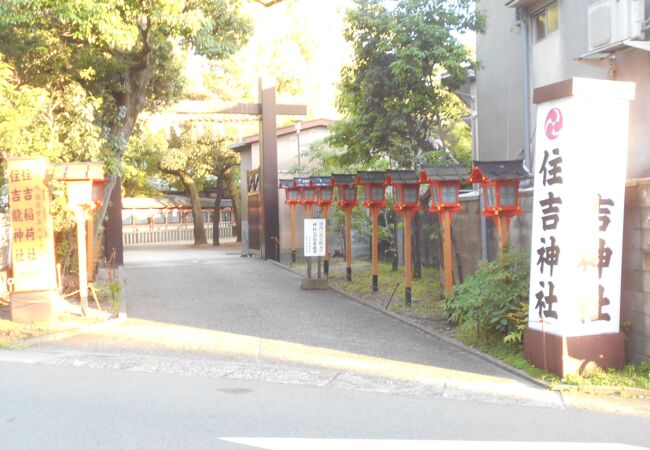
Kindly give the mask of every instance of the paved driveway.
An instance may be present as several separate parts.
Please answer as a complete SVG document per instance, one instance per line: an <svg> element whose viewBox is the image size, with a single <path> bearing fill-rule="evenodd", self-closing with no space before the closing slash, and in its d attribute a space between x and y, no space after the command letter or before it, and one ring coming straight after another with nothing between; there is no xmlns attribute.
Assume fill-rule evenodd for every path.
<svg viewBox="0 0 650 450"><path fill-rule="evenodd" d="M296 381L317 384L334 384L388 391L410 392L415 385L433 389L435 396L453 390L483 395L535 398L552 396L551 404L558 398L533 386L526 381L460 348L332 291L304 291L300 289L300 276L276 264L258 259L242 258L237 247L220 247L130 248L125 254L125 266L127 322L41 347L45 351L69 352L68 364L125 367L174 367L178 370L207 371L221 377L236 372L243 377L290 382ZM88 354L99 355L88 362ZM166 358L164 364L151 359ZM74 352L86 352L83 357Z"/></svg>

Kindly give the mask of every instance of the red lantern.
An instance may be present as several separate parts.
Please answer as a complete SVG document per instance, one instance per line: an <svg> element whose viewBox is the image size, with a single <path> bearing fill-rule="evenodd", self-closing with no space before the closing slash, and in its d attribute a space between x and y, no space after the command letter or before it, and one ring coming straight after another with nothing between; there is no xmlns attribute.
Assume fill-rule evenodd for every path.
<svg viewBox="0 0 650 450"><path fill-rule="evenodd" d="M357 185L363 185L365 194L365 199L362 205L367 208L376 208L380 209L386 207L385 193L385 189L388 181L386 172L364 171L360 171L357 175Z"/></svg>
<svg viewBox="0 0 650 450"><path fill-rule="evenodd" d="M325 207L326 208L332 204L333 200L331 181L331 177L327 176L315 176L311 177L311 181L316 193L316 202L321 208Z"/></svg>
<svg viewBox="0 0 650 450"><path fill-rule="evenodd" d="M279 181L279 187L285 189L285 204L292 205L300 204L300 191L296 184L294 180L284 179Z"/></svg>
<svg viewBox="0 0 650 450"><path fill-rule="evenodd" d="M443 210L453 212L459 211L462 207L459 201L459 196L461 180L467 178L467 170L463 165L441 166L423 165L420 174L420 181L429 185L430 200L429 211L438 213Z"/></svg>
<svg viewBox="0 0 650 450"><path fill-rule="evenodd" d="M420 207L420 180L415 170L390 170L388 177L388 181L392 186L395 199L395 205L394 209L397 211L410 210L418 210Z"/></svg>
<svg viewBox="0 0 650 450"><path fill-rule="evenodd" d="M530 178L530 174L523 165L523 160L516 160L512 161L497 161L485 162L473 161L474 167L467 182L476 183L480 183L484 202L484 206L482 214L489 217L503 215L512 216L522 214L523 211L519 208L518 202L519 196L518 197L520 179L525 178Z"/></svg>
<svg viewBox="0 0 650 450"><path fill-rule="evenodd" d="M497 227L499 242L499 249L503 250L509 240L509 224L512 217L523 213L518 204L519 183L521 178L530 178L531 175L524 166L524 160L516 160L512 161L497 161L485 162L473 161L474 167L467 182L480 183L483 193L484 204L482 215L492 218Z"/></svg>
<svg viewBox="0 0 650 450"><path fill-rule="evenodd" d="M338 199L337 206L344 208L357 206L357 196L356 177L355 175L341 174L332 174L332 185L337 187L338 193Z"/></svg>

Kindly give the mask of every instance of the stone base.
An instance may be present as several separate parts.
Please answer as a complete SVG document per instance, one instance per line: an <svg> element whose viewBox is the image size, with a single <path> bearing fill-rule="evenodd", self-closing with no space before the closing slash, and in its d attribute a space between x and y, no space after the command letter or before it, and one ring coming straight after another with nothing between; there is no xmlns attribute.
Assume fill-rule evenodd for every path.
<svg viewBox="0 0 650 450"><path fill-rule="evenodd" d="M328 279L315 279L303 278L301 284L301 288L304 290L323 290L328 289Z"/></svg>
<svg viewBox="0 0 650 450"><path fill-rule="evenodd" d="M10 295L10 320L14 322L23 323L30 323L38 321L51 322L57 318L58 312L58 304L60 297L57 290L47 290L43 291L12 292Z"/></svg>
<svg viewBox="0 0 650 450"><path fill-rule="evenodd" d="M625 336L622 332L585 336L563 337L546 333L527 327L524 332L524 351L527 359L537 367L556 374L562 377L569 374L577 374L590 370L592 365L596 365L602 368L622 368L625 363Z"/></svg>

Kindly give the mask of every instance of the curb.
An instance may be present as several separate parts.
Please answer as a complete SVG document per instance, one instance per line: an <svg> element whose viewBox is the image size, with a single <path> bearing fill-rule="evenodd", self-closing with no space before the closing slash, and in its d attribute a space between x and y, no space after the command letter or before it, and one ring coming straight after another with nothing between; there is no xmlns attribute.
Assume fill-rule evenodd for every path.
<svg viewBox="0 0 650 450"><path fill-rule="evenodd" d="M50 334L24 339L9 346L8 349L13 350L23 349L29 347L46 343L54 342L85 333L93 331L97 331L126 322L126 316L118 316L118 317L72 329Z"/></svg>
<svg viewBox="0 0 650 450"><path fill-rule="evenodd" d="M650 390L641 388L622 386L581 385L557 384L548 387L553 391L561 393L572 393L589 394L605 396L630 397L642 399L650 399Z"/></svg>
<svg viewBox="0 0 650 450"><path fill-rule="evenodd" d="M328 284L328 289L352 300L374 309L399 321L406 324L459 349L473 355L518 377L532 384L546 389L550 389L550 385L533 377L521 370L513 367L499 360L472 347L465 345L457 340L432 330L426 328L414 321L385 309L380 306L357 297ZM291 268L279 262L272 260L268 261L294 274L302 277L302 274Z"/></svg>
<svg viewBox="0 0 650 450"><path fill-rule="evenodd" d="M513 367L493 357L448 336L426 328L415 322L410 319L392 312L373 303L364 300L347 293L333 286L329 286L329 289L339 294L380 312L404 323L463 351L477 357L527 381L539 387L550 389L548 384L532 377L522 370Z"/></svg>

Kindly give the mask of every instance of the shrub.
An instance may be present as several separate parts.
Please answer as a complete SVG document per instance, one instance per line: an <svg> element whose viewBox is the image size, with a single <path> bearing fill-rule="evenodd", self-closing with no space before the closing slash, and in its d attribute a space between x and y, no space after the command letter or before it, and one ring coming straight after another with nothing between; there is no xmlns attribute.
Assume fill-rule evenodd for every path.
<svg viewBox="0 0 650 450"><path fill-rule="evenodd" d="M477 337L487 339L499 338L508 343L519 345L527 321L528 309L529 277L530 258L528 252L512 251L504 251L496 261L481 263L477 271L465 279L464 283L455 286L450 295L442 304L450 321L458 326L461 333L467 334L475 331Z"/></svg>

